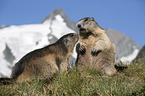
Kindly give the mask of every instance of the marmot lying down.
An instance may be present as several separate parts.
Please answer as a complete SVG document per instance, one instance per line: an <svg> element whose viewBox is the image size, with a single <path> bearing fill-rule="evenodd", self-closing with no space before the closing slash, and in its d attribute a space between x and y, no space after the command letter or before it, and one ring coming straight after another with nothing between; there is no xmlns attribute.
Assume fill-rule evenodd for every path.
<svg viewBox="0 0 145 96"><path fill-rule="evenodd" d="M78 68L85 67L100 68L102 72L106 73L107 75L111 75L115 73L116 71L115 67L114 69L115 52L115 47L113 43L112 43L107 35L107 34L104 29L101 28L94 19L95 18L84 18L80 20L79 20L77 24L77 26L79 30L79 40L77 45L77 49L76 49L78 54L77 58L76 65Z"/></svg>
<svg viewBox="0 0 145 96"><path fill-rule="evenodd" d="M72 53L75 45L78 40L78 35L74 33L70 33L70 34L65 35L59 39L56 43L52 44L40 49L35 50L27 54L16 63L12 70L11 78L0 78L0 83L9 83L12 81L20 82L33 80L34 79L48 79L52 77L52 76L58 72L63 72L67 70L67 66L69 62L69 57Z"/></svg>

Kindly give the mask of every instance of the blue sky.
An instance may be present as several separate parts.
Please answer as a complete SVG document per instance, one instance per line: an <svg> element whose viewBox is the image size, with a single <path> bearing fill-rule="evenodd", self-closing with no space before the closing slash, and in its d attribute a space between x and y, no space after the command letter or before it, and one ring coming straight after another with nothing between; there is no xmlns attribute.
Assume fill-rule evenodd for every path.
<svg viewBox="0 0 145 96"><path fill-rule="evenodd" d="M78 20L84 17L94 17L101 27L105 28L109 28L117 30L132 38L136 43L142 46L145 45L145 0L0 0L0 26L3 25L16 25L31 24L35 24L39 23L50 13L56 8L62 8L66 13L69 18L73 21L77 23Z"/></svg>

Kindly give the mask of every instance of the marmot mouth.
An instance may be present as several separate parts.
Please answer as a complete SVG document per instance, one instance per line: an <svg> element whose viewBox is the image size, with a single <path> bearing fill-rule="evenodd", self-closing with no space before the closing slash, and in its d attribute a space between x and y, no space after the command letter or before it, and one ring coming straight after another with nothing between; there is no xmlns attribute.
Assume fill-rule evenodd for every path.
<svg viewBox="0 0 145 96"><path fill-rule="evenodd" d="M80 30L80 33L86 33L88 31L84 28L80 28L79 32Z"/></svg>

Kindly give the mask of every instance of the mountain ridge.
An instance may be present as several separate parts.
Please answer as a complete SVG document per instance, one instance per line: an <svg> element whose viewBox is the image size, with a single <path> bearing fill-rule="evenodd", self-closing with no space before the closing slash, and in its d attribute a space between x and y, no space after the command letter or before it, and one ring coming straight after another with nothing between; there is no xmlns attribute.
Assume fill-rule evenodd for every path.
<svg viewBox="0 0 145 96"><path fill-rule="evenodd" d="M128 60L130 62L135 58L141 48L142 47L135 43L135 41L133 39L120 32L116 30L109 29L105 29L105 30L107 33L111 41L115 44L116 48L116 61L120 61L119 60L123 61L127 61L124 57L128 57L130 59ZM132 54L133 52L134 50L135 52L136 53ZM129 57L129 55L132 55L132 56Z"/></svg>

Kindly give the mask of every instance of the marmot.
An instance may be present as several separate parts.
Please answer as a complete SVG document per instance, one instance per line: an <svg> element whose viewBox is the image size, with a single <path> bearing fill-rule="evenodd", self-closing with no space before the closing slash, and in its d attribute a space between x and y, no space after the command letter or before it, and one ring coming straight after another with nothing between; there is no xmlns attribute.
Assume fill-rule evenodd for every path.
<svg viewBox="0 0 145 96"><path fill-rule="evenodd" d="M75 45L79 38L78 34L72 33L65 35L59 39L56 43L52 44L40 49L35 50L27 54L21 59L16 63L12 70L11 78L2 78L0 79L0 83L4 83L14 81L21 82L26 81L30 81L34 79L47 79L51 78L54 74L58 72L61 73L65 71L67 71L67 66L69 62L69 57L72 53Z"/></svg>
<svg viewBox="0 0 145 96"><path fill-rule="evenodd" d="M107 34L104 29L100 27L94 19L95 18L91 18L87 17L88 18L84 18L78 21L77 26L79 30L79 40L77 45L76 50L78 54L76 62L76 66L80 68L83 67L101 68L101 72L108 74L106 75L111 75L115 73L116 71L115 67L114 69L115 53L115 47L113 43L110 40Z"/></svg>

